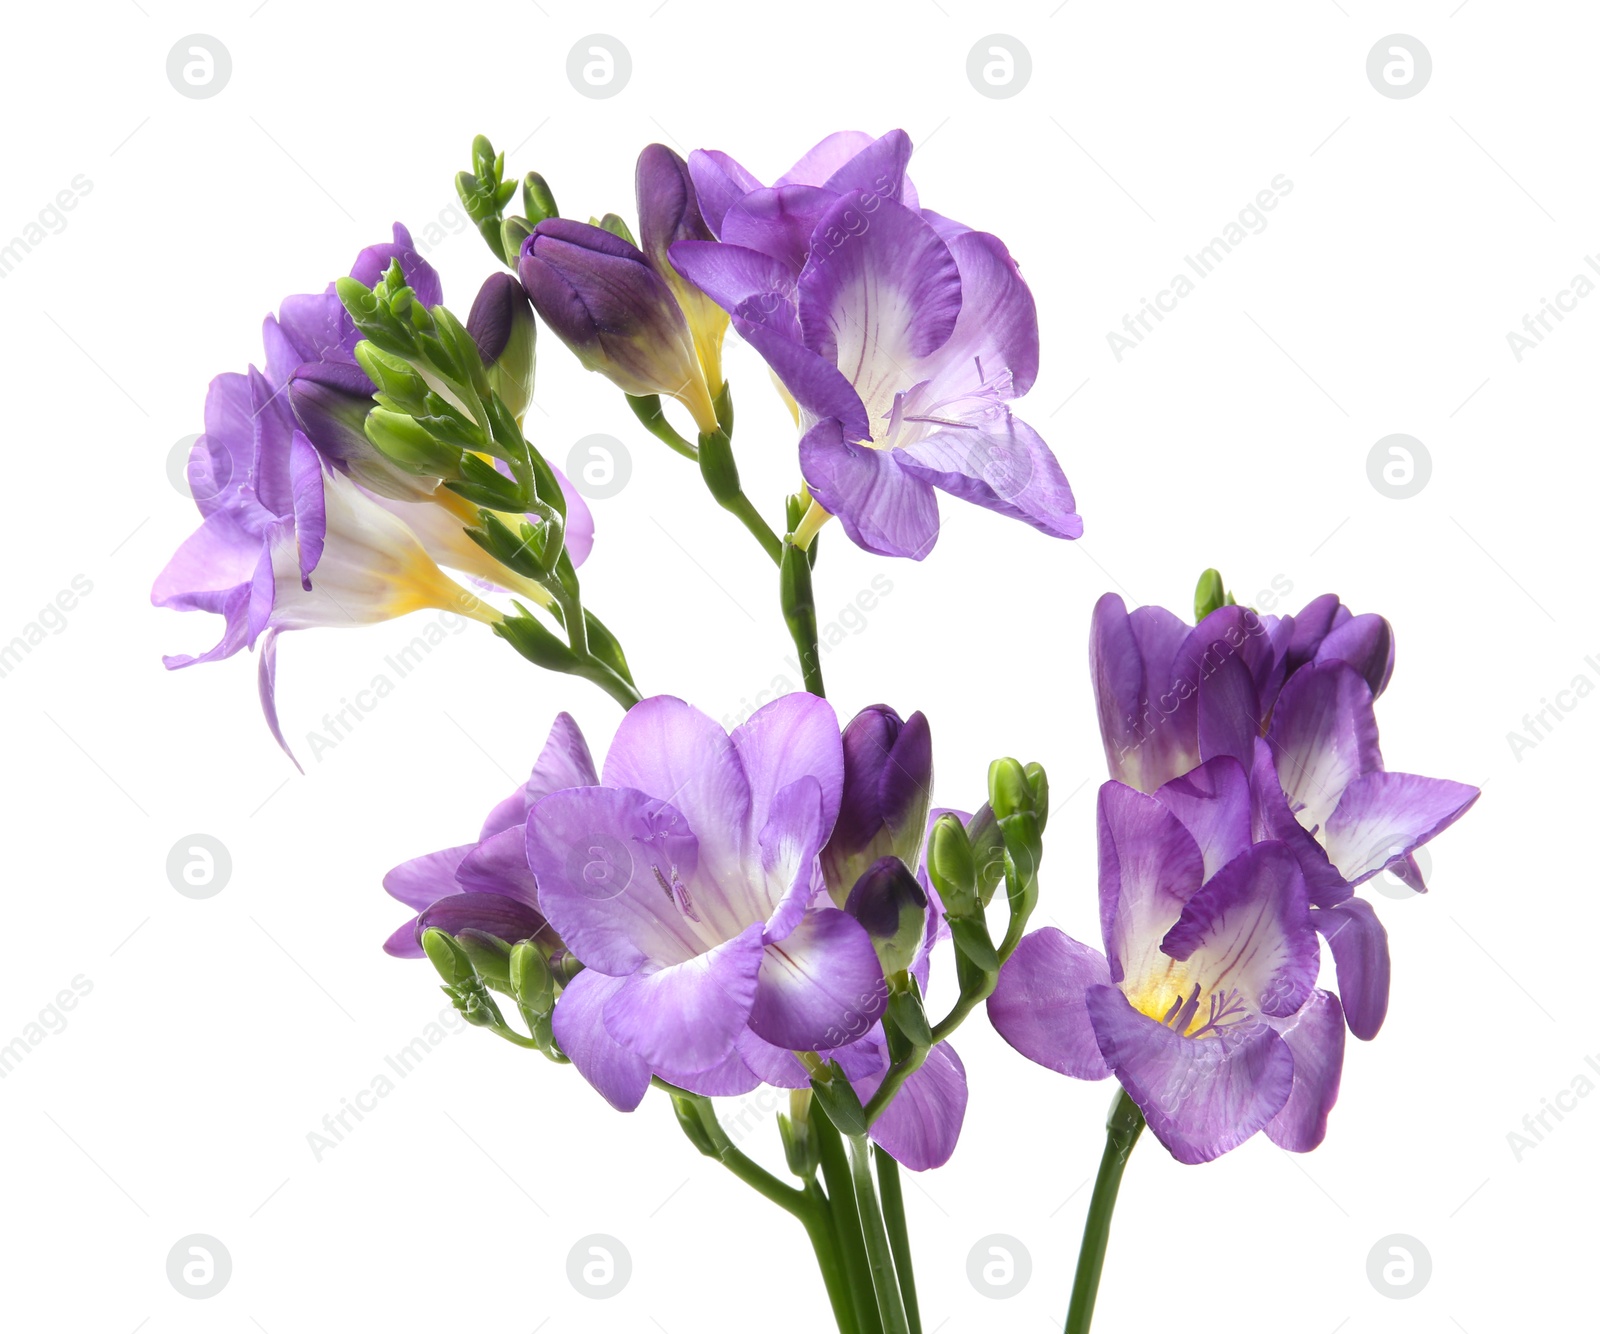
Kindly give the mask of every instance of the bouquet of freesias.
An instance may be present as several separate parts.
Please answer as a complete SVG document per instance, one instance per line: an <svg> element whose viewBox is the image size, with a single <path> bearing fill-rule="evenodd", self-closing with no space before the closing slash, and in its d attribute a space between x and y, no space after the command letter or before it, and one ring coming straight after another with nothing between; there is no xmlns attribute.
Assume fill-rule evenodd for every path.
<svg viewBox="0 0 1600 1334"><path fill-rule="evenodd" d="M155 582L157 605L221 615L221 640L173 669L255 650L265 722L287 753L275 697L277 641L286 631L367 624L434 607L480 621L536 667L592 682L624 711L600 762L571 717L558 713L527 781L494 807L469 841L402 862L382 882L409 914L383 948L431 964L467 1022L575 1071L616 1111L669 1106L689 1141L798 1221L813 1247L834 1321L845 1334L915 1334L921 1327L899 1172L937 1169L956 1149L968 1095L955 1032L978 1011L1020 1055L1074 1079L1116 1081L1103 1164L1093 1192L1065 1329L1088 1331L1121 1173L1145 1126L1179 1164L1204 1164L1259 1133L1294 1153L1320 1144L1339 1088L1347 1032L1371 1040L1383 1025L1390 982L1386 932L1360 886L1382 872L1423 891L1415 850L1468 810L1475 788L1386 769L1374 715L1395 661L1390 624L1323 595L1290 617L1237 606L1213 570L1199 580L1194 620L1106 595L1092 610L1088 653L1110 779L1098 791L1100 948L1029 923L1041 895L1050 792L1041 766L1002 757L950 807L935 803L930 720L878 704L841 723L824 695L812 584L822 534L834 519L847 540L881 557L924 559L937 543L941 503L969 502L1064 540L1083 531L1068 480L1044 439L1013 411L1040 365L1035 299L1003 241L925 207L907 176L908 137L831 133L770 185L723 152L645 148L637 163L637 220L563 218L542 176L513 180L482 137L456 186L499 265L458 318L403 226L320 293L291 296L265 321L262 365L213 379L187 476L203 520ZM579 571L596 537L584 499L525 432L538 323L623 393L645 429L697 468L713 500L742 523L768 559L806 688L766 704L730 733L688 701L640 689L617 632L585 605ZM741 488L721 346L730 328L764 359L797 427L794 493L760 506ZM778 1125L789 1181L735 1148L713 1103L767 1085L790 1092ZM929 965L943 952L955 992L931 1003ZM1337 990L1318 987L1326 946Z"/></svg>

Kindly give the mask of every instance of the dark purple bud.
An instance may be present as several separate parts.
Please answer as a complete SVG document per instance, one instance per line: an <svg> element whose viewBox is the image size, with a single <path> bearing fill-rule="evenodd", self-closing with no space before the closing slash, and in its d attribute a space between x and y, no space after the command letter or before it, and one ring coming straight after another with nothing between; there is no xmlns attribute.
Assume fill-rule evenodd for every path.
<svg viewBox="0 0 1600 1334"><path fill-rule="evenodd" d="M928 900L925 892L904 863L896 856L885 856L872 863L856 882L846 899L845 910L867 930L886 976L905 971L910 967L926 932Z"/></svg>
<svg viewBox="0 0 1600 1334"><path fill-rule="evenodd" d="M691 174L684 159L665 145L651 144L641 152L636 169L636 198L640 224L639 245L655 272L668 284L686 317L694 344L712 394L721 391L721 344L729 323L727 313L681 274L670 261L669 248L675 242L685 240L710 241L716 240L702 216Z"/></svg>
<svg viewBox="0 0 1600 1334"><path fill-rule="evenodd" d="M536 326L526 293L517 277L500 271L491 275L480 289L469 314L466 327L478 348L481 360L490 374L491 385L515 416L520 418L531 401L534 371Z"/></svg>
<svg viewBox="0 0 1600 1334"><path fill-rule="evenodd" d="M559 218L543 221L524 243L518 271L526 292L541 317L588 369L599 371L632 396L668 394L688 405L701 431L717 430L716 416L698 364L685 317L671 291L637 247L600 227Z"/></svg>
<svg viewBox="0 0 1600 1334"><path fill-rule="evenodd" d="M636 169L636 197L640 227L640 248L658 273L670 281L676 274L667 257L668 246L679 240L715 240L701 214L686 161L663 144L651 144L640 153Z"/></svg>
<svg viewBox="0 0 1600 1334"><path fill-rule="evenodd" d="M873 705L859 712L842 733L845 775L840 814L822 857L824 876L836 902L842 899L870 865L882 857L894 855L909 865L917 864L929 809L932 780L931 734L925 716L919 712L906 721L886 705Z"/></svg>

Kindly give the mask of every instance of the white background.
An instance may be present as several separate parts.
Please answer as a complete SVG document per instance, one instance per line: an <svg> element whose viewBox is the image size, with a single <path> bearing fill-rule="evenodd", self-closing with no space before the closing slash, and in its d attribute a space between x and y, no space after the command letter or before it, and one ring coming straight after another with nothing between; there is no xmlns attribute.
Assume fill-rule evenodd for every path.
<svg viewBox="0 0 1600 1334"><path fill-rule="evenodd" d="M1594 1327L1592 1219L1600 1097L1588 1097L1518 1162L1506 1137L1596 1055L1591 757L1600 704L1586 700L1518 760L1506 735L1580 673L1600 684L1593 586L1595 297L1517 361L1505 338L1600 245L1593 139L1598 15L1579 3L1040 4L915 0L815 8L724 3L187 4L8 7L2 238L19 233L80 173L93 189L0 283L10 485L0 640L21 632L79 574L93 590L0 684L7 761L7 944L0 974L0 1044L23 1032L79 974L93 991L0 1082L6 1327L73 1331L542 1330L814 1330L828 1319L800 1229L690 1149L655 1096L633 1117L616 1116L573 1074L475 1032L451 1037L319 1163L306 1139L440 1011L431 971L378 950L405 912L378 889L390 864L465 838L526 772L555 710L571 708L602 751L617 711L585 684L540 674L480 629L453 637L315 764L304 738L419 627L291 636L280 651L281 712L309 772L293 771L262 726L247 658L168 675L159 655L210 646L214 624L150 609L149 583L196 519L165 471L174 442L197 431L209 377L260 360L259 321L286 293L319 290L397 218L444 235L429 253L462 313L493 260L456 211L451 181L477 131L548 176L566 213L631 212L632 158L647 141L726 149L769 179L830 129L909 130L923 203L1004 236L1035 288L1043 323L1043 370L1020 412L1052 441L1075 487L1088 533L1072 545L947 500L941 542L925 564L870 560L827 530L816 584L825 623L882 572L893 590L824 664L841 714L880 699L933 718L941 802L970 805L997 753L1045 762L1056 794L1041 918L1095 941L1092 791L1103 775L1083 657L1090 606L1105 589L1183 609L1202 566L1218 564L1241 599L1287 580L1286 611L1329 589L1396 624L1399 668L1379 711L1388 766L1481 784L1479 807L1433 848L1434 893L1376 902L1393 938L1395 999L1379 1041L1352 1045L1327 1144L1301 1159L1258 1139L1209 1167L1179 1167L1147 1136L1128 1171L1096 1328L1373 1333ZM555 461L594 431L627 441L633 480L598 516L585 599L619 632L646 691L682 693L720 717L791 672L770 570L685 464L644 435L613 390L545 338L530 431ZM1013 1055L978 1018L958 1036L973 1095L955 1160L907 1187L928 1332L1059 1328L1110 1087L1070 1083ZM1293 192L1137 349L1116 360L1105 338L1280 173ZM769 513L796 479L791 430L752 354L731 352L746 482ZM597 30L627 45L633 78L612 100L582 98L564 75L568 49ZM234 1275L213 1300L189 1301L167 1282L166 1253L190 1232L223 1240ZM164 74L169 48L196 31L226 44L233 76L214 99L179 97ZM592 1232L622 1240L634 1272L620 1296L594 1302L567 1283L567 1251ZM1391 32L1424 42L1434 74L1414 99L1380 97L1365 75L1368 49ZM182 898L166 878L168 850L199 831L231 850L231 881L211 900ZM1390 500L1367 480L1368 450L1395 431L1425 442L1434 473L1414 499ZM981 97L965 76L968 51L994 31L1027 45L1033 77L1015 98ZM968 1251L990 1233L1016 1237L1033 1257L1029 1286L997 1303L968 1283ZM1422 1241L1434 1270L1419 1296L1392 1301L1367 1280L1368 1251L1394 1232ZM744 1147L779 1167L769 1102L751 1110Z"/></svg>

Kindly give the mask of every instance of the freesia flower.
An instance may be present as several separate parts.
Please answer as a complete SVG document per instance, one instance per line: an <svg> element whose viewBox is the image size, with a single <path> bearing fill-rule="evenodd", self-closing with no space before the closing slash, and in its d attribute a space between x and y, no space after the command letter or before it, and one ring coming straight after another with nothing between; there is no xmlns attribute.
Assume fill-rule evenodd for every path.
<svg viewBox="0 0 1600 1334"><path fill-rule="evenodd" d="M533 805L527 825L528 860L538 882L540 908L588 971L569 988L592 994L605 1031L633 1061L637 1092L648 1067L687 1087L743 1065L742 1053L755 1045L814 1050L865 1030L884 1007L882 972L867 933L848 913L816 901L823 888L817 859L838 813L844 766L837 722L825 700L790 694L762 708L730 735L696 709L670 696L647 699L626 714L607 755L601 784L554 793ZM556 1035L567 1046L558 1009Z"/></svg>
<svg viewBox="0 0 1600 1334"><path fill-rule="evenodd" d="M537 312L587 369L602 373L626 393L638 397L666 395L679 399L689 411L701 433L719 429L711 395L684 312L673 292L638 247L599 226L556 217L542 221L524 241L517 273Z"/></svg>
<svg viewBox="0 0 1600 1334"><path fill-rule="evenodd" d="M1209 1161L1261 1131L1283 1148L1303 1153L1321 1143L1338 1090L1345 1032L1337 996L1316 988L1319 950L1303 873L1288 847L1274 841L1252 844L1248 783L1233 760L1223 759L1151 797L1113 780L1102 787L1099 801L1101 953L1050 927L1028 934L1005 965L987 1006L992 1024L1015 1049L1040 1064L1079 1079L1117 1077L1160 1141L1184 1164Z"/></svg>
<svg viewBox="0 0 1600 1334"><path fill-rule="evenodd" d="M203 521L157 578L151 598L159 607L220 613L225 622L221 640L204 654L166 656L169 669L218 660L259 644L259 690L270 730L291 758L277 716L275 698L276 638L284 630L370 624L432 607L493 624L502 615L443 572L443 565L546 604L546 590L496 562L465 534L477 510L433 479L420 479L395 468L372 447L361 428L375 389L353 356L361 337L330 286L325 293L289 297L263 327L267 369L218 375L208 389L204 432L192 449L187 479ZM397 260L421 302L436 306L441 299L437 275L414 250L407 230L396 223L393 243L366 248L358 256L351 275L371 285ZM592 546L593 521L581 497L557 474L569 504L565 543L577 565ZM479 348L488 345L504 312L486 308Z"/></svg>
<svg viewBox="0 0 1600 1334"><path fill-rule="evenodd" d="M865 1099L880 1083L890 1064L879 1019L888 993L870 931L828 898L818 856L838 817L845 760L837 722L825 700L797 693L768 704L730 735L685 702L668 697L649 698L629 711L612 743L599 780L532 797L526 827L527 862L538 885L537 909L584 968L559 995L552 1023L556 1039L582 1075L620 1111L637 1107L653 1075L703 1096L736 1096L762 1085L804 1089L810 1076L794 1052L813 1051L837 1061ZM954 1149L966 1103L965 1075L952 1049L941 1043L872 1127L875 1140L916 1171L943 1163ZM926 983L929 951L940 935L935 901L910 970ZM438 857L468 867L473 855L454 848Z"/></svg>
<svg viewBox="0 0 1600 1334"><path fill-rule="evenodd" d="M1094 609L1090 656L1104 746L1113 776L1145 792L1156 792L1206 761L1230 756L1251 779L1256 837L1283 841L1295 854L1307 881L1315 919L1334 956L1344 1010L1352 1032L1365 1040L1376 1035L1386 1014L1390 980L1387 936L1375 912L1353 889L1386 869L1420 892L1425 886L1413 852L1466 813L1479 794L1473 786L1384 770L1373 703L1394 670L1393 636L1387 622L1374 614L1354 615L1331 595L1317 598L1295 617L1268 617L1239 606L1219 607L1194 628L1161 607L1142 607L1129 614L1120 598L1107 594Z"/></svg>
<svg viewBox="0 0 1600 1334"><path fill-rule="evenodd" d="M717 241L682 239L668 248L675 268L728 312L737 331L765 358L792 400L802 432L800 466L813 499L842 523L852 540L875 553L923 558L940 530L935 488L1068 539L1082 534L1070 486L1045 442L1008 407L1032 385L1038 370L1038 330L1033 298L1001 241L922 208L905 174L912 144L902 130L875 140L854 131L831 135L768 188L724 153L697 151L688 159L701 213Z"/></svg>

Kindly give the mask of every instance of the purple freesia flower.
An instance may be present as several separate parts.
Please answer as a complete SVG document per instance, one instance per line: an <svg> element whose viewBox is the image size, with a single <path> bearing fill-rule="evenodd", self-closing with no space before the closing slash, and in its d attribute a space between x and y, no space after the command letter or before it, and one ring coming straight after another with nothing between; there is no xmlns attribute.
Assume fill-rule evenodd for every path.
<svg viewBox="0 0 1600 1334"><path fill-rule="evenodd" d="M682 700L658 696L633 707L618 729L598 782L568 764L584 781L542 795L535 788L561 768L550 761L555 734L529 786L513 800L528 800L525 857L539 888L533 906L584 968L561 993L553 1016L553 1035L581 1073L620 1111L637 1107L653 1075L705 1097L743 1095L762 1084L806 1088L810 1077L794 1052L812 1050L837 1061L865 1099L880 1083L890 1064L880 1022L888 991L871 933L832 903L821 873L820 852L839 815L845 760L837 720L825 700L797 693L768 704L730 735ZM941 1043L872 1127L874 1138L906 1165L918 1171L947 1161L958 1137L966 1102L965 1074L953 1050ZM460 871L502 834L496 831L474 848L448 850L418 864L430 887L406 899L417 904L441 884L461 883ZM927 924L909 971L926 983L929 951L940 937L937 900L927 899Z"/></svg>
<svg viewBox="0 0 1600 1334"><path fill-rule="evenodd" d="M1050 927L1028 934L1005 965L987 1007L993 1025L1014 1048L1037 1063L1080 1079L1118 1078L1164 1146L1184 1163L1208 1162L1262 1130L1281 1147L1302 1153L1320 1144L1338 1090L1345 1034L1337 996L1316 988L1319 952L1304 875L1289 848L1275 841L1252 844L1248 782L1236 762L1224 758L1150 796L1115 781L1103 785L1099 799L1100 911L1105 955Z"/></svg>
<svg viewBox="0 0 1600 1334"><path fill-rule="evenodd" d="M1107 594L1095 607L1089 654L1107 760L1114 777L1142 791L1161 793L1205 763L1227 757L1249 778L1256 838L1281 841L1294 853L1307 883L1315 922L1334 955L1343 1007L1352 1032L1365 1040L1377 1035L1386 1013L1391 973L1386 934L1371 906L1354 895L1355 887L1386 869L1419 891L1425 888L1412 853L1463 815L1479 796L1476 787L1384 770L1373 701L1392 675L1395 645L1389 624L1376 614L1354 615L1330 594L1317 598L1295 617L1268 617L1239 606L1219 607L1194 628L1163 608L1141 607L1129 614L1120 598Z"/></svg>
<svg viewBox="0 0 1600 1334"><path fill-rule="evenodd" d="M218 660L260 643L259 691L270 730L292 760L277 717L275 698L276 638L286 630L370 624L429 607L493 623L501 614L443 572L446 565L485 583L548 603L546 591L495 562L464 533L477 510L435 481L402 474L373 449L360 429L374 389L352 354L360 336L331 287L322 294L289 297L263 327L267 369L218 375L207 392L205 426L190 455L187 480L204 522L182 545L155 582L151 599L157 606L221 614L225 625L217 645L202 654L165 657L169 669ZM413 249L406 229L396 223L394 243L370 247L358 254L351 274L370 285L397 259L420 300L435 306L441 301L437 275ZM576 565L592 545L592 520L581 497L560 479L569 506L566 542Z"/></svg>
<svg viewBox="0 0 1600 1334"><path fill-rule="evenodd" d="M827 702L802 693L773 701L730 735L683 701L659 696L636 705L623 720L607 755L601 784L554 793L533 805L527 825L528 860L538 881L540 907L590 973L584 989L607 992L602 1015L606 1032L644 1065L683 1083L741 1063L739 1044L753 1038L785 1050L831 1048L865 1030L883 1009L883 978L870 938L853 917L816 901L824 891L817 859L838 814L844 764L837 722Z"/></svg>
<svg viewBox="0 0 1600 1334"><path fill-rule="evenodd" d="M905 172L912 144L898 129L876 140L854 131L831 135L768 188L723 153L696 151L688 160L703 220L719 240L679 239L668 250L678 271L730 313L734 327L767 361L789 394L802 430L801 468L814 501L839 518L852 540L874 553L923 558L939 536L936 489L1021 520L1055 537L1076 538L1083 531L1069 485L1050 449L1008 406L1032 385L1038 370L1038 327L1033 299L1008 251L998 239L921 208Z"/></svg>
<svg viewBox="0 0 1600 1334"><path fill-rule="evenodd" d="M601 227L560 217L543 220L524 241L518 265L519 278L537 312L587 369L602 373L626 393L638 397L664 394L677 398L688 409L701 433L718 430L716 413L687 319L674 293L638 247Z"/></svg>

